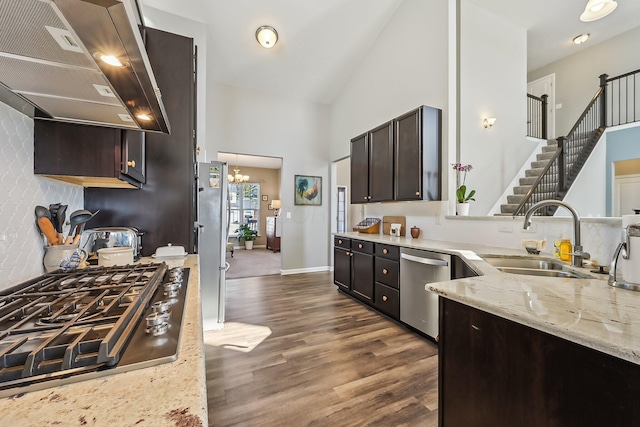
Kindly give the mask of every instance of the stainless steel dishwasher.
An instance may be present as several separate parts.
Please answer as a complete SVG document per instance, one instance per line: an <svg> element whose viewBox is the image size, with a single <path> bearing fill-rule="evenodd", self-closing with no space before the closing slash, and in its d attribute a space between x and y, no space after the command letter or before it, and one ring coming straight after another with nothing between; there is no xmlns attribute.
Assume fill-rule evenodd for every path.
<svg viewBox="0 0 640 427"><path fill-rule="evenodd" d="M405 248L401 248L400 263L400 320L436 340L439 333L438 320L438 295L425 290L425 285L428 283L451 280L451 259L450 255L428 251Z"/></svg>

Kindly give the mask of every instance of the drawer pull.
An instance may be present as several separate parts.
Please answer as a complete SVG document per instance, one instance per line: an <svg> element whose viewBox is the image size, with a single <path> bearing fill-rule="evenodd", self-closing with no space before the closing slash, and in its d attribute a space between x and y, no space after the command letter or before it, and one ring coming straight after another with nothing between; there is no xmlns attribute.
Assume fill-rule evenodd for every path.
<svg viewBox="0 0 640 427"><path fill-rule="evenodd" d="M416 194L415 192L416 196L420 196L420 192L416 192Z"/></svg>
<svg viewBox="0 0 640 427"><path fill-rule="evenodd" d="M384 275L388 274L388 270L385 268L383 268L382 272Z"/></svg>
<svg viewBox="0 0 640 427"><path fill-rule="evenodd" d="M480 328L475 325L471 324L471 327L475 330L480 331Z"/></svg>
<svg viewBox="0 0 640 427"><path fill-rule="evenodd" d="M338 240L338 242L340 245L344 243L343 242L342 240Z"/></svg>
<svg viewBox="0 0 640 427"><path fill-rule="evenodd" d="M363 248L363 245L362 244L358 244L358 248L361 249Z"/></svg>
<svg viewBox="0 0 640 427"><path fill-rule="evenodd" d="M385 303L388 299L389 298L385 295L383 295L382 299Z"/></svg>
<svg viewBox="0 0 640 427"><path fill-rule="evenodd" d="M353 257L353 253L349 253L349 256Z"/></svg>
<svg viewBox="0 0 640 427"><path fill-rule="evenodd" d="M388 249L384 248L382 252L384 253L382 254L388 254Z"/></svg>
<svg viewBox="0 0 640 427"><path fill-rule="evenodd" d="M135 160L130 160L132 161L128 161L127 164L130 167L135 167L136 165L136 164Z"/></svg>
<svg viewBox="0 0 640 427"><path fill-rule="evenodd" d="M365 199L363 200L367 200L368 199L367 196L362 197Z"/></svg>

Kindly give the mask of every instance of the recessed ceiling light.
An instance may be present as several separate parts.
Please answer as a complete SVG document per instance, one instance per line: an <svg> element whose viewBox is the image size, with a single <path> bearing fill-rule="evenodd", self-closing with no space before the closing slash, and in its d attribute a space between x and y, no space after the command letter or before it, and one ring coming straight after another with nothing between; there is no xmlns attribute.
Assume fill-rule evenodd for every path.
<svg viewBox="0 0 640 427"><path fill-rule="evenodd" d="M98 59L105 63L115 67L122 67L126 66L126 63L122 61L117 57L113 55L104 54L100 52L96 52L93 56Z"/></svg>
<svg viewBox="0 0 640 427"><path fill-rule="evenodd" d="M278 34L274 27L268 26L260 26L256 31L256 38L260 45L266 48L271 48L277 43L278 39Z"/></svg>
<svg viewBox="0 0 640 427"><path fill-rule="evenodd" d="M581 44L587 41L590 35L589 33L584 33L573 38L573 43L577 45Z"/></svg>
<svg viewBox="0 0 640 427"><path fill-rule="evenodd" d="M151 121L152 119L152 118L149 114L139 113L141 114L136 114L136 118L143 121Z"/></svg>

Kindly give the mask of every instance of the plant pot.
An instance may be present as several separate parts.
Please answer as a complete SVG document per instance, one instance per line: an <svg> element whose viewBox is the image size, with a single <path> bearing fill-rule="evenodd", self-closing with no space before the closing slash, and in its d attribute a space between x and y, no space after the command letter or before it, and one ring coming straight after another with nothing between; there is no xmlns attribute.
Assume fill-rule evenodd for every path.
<svg viewBox="0 0 640 427"><path fill-rule="evenodd" d="M245 249L248 250L252 250L253 248L254 241L252 240L250 241L245 241Z"/></svg>
<svg viewBox="0 0 640 427"><path fill-rule="evenodd" d="M458 216L468 216L469 214L470 203L466 202L468 203L457 203L457 207L456 211Z"/></svg>

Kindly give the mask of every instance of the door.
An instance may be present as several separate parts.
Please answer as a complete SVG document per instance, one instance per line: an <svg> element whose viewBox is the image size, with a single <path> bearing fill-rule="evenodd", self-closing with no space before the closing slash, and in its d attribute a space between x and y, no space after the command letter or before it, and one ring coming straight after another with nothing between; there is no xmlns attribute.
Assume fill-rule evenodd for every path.
<svg viewBox="0 0 640 427"><path fill-rule="evenodd" d="M351 203L366 203L369 199L369 160L368 137L366 133L351 140L351 169L350 173L351 185Z"/></svg>
<svg viewBox="0 0 640 427"><path fill-rule="evenodd" d="M145 183L145 132L122 130L122 148L123 152L122 157L122 173L142 183Z"/></svg>
<svg viewBox="0 0 640 427"><path fill-rule="evenodd" d="M393 147L394 149L393 136L393 122L389 122L371 131L369 135L370 163L369 161L369 202L389 201L393 200L394 180Z"/></svg>
<svg viewBox="0 0 640 427"><path fill-rule="evenodd" d="M395 200L422 200L423 151L421 133L421 110L418 109L396 119L395 122L395 168L396 172L395 189Z"/></svg>
<svg viewBox="0 0 640 427"><path fill-rule="evenodd" d="M617 217L623 215L632 214L634 209L640 209L640 174L633 175L623 175L615 177L614 188L614 198L612 215Z"/></svg>
<svg viewBox="0 0 640 427"><path fill-rule="evenodd" d="M373 298L374 280L374 259L373 255L352 251L352 283L351 281L352 291L369 302L372 302Z"/></svg>
<svg viewBox="0 0 640 427"><path fill-rule="evenodd" d="M548 95L547 102L547 139L555 139L555 74L551 74L529 83L527 84L527 92L532 95L539 97L544 94Z"/></svg>
<svg viewBox="0 0 640 427"><path fill-rule="evenodd" d="M342 248L334 247L334 283L346 291L350 291L351 285L351 252Z"/></svg>

